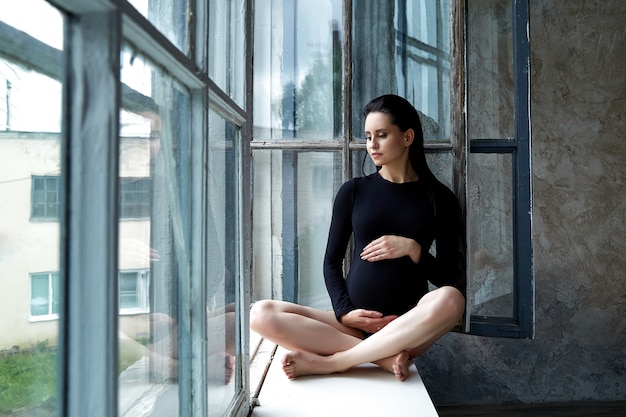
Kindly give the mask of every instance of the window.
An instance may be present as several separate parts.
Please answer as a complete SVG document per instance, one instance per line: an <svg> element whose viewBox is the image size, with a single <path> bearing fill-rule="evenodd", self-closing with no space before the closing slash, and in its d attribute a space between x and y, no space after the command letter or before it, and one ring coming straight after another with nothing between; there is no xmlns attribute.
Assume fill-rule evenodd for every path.
<svg viewBox="0 0 626 417"><path fill-rule="evenodd" d="M141 271L119 271L119 307L121 313L144 313L149 311L149 270Z"/></svg>
<svg viewBox="0 0 626 417"><path fill-rule="evenodd" d="M60 213L60 176L32 176L31 219L43 220L58 221Z"/></svg>
<svg viewBox="0 0 626 417"><path fill-rule="evenodd" d="M467 201L469 231L478 230L470 244L470 330L477 333L520 337L532 334L532 298L528 97L527 1L467 2L467 8L448 0L395 0L392 7L380 7L380 0L338 1L118 0L25 0L3 5L0 26L0 192L13 197L1 206L15 255L9 268L0 271L1 286L21 295L22 305L7 304L0 332L3 348L21 338L60 340L60 365L58 414L66 417L130 415L158 404L167 415L246 415L249 407L246 383L247 315L250 289L257 298L283 298L319 307L328 306L321 278L321 266L333 196L341 183L362 171L364 147L360 109L372 97L393 91L409 98L423 114L430 164L441 179ZM52 322L29 323L28 332L16 324L59 314L60 334ZM26 267L36 271L59 271L56 280L52 273L34 274L29 293ZM231 351L233 362L214 358ZM119 314L135 308L144 313Z"/></svg>
<svg viewBox="0 0 626 417"><path fill-rule="evenodd" d="M120 178L120 219L137 219L148 218L150 215L149 211L150 207L150 178L129 178Z"/></svg>
<svg viewBox="0 0 626 417"><path fill-rule="evenodd" d="M470 330L476 334L509 337L532 337L534 333L534 298L533 294L531 206L529 82L528 1L468 1L467 11L467 105L468 109L467 120L469 146L468 167L468 248L470 271L468 299L468 310L470 314Z"/></svg>
<svg viewBox="0 0 626 417"><path fill-rule="evenodd" d="M57 318L59 313L59 301L60 297L59 288L59 277L57 272L53 273L39 273L30 275L30 283L31 292L30 301L30 314L32 319L53 318Z"/></svg>
<svg viewBox="0 0 626 417"><path fill-rule="evenodd" d="M321 269L333 198L339 186L350 177L370 173L374 168L366 156L361 109L370 99L389 92L405 96L420 111L429 165L438 178L456 192L467 215L468 248L467 331L475 334L512 337L531 337L533 314L532 267L530 220L530 153L528 67L527 1L515 0L460 2L425 0L395 0L392 7L381 7L377 0L352 2L330 1L321 5L303 1L277 2L255 1L254 119L253 156L254 171L253 298L278 298L322 308L330 308ZM325 172L323 181L318 180L320 171Z"/></svg>
<svg viewBox="0 0 626 417"><path fill-rule="evenodd" d="M379 1L366 0L357 2L332 1L321 4L304 1L275 2L255 1L255 51L254 72L255 82L254 113L253 163L255 175L253 185L254 217L253 243L254 253L254 298L280 298L320 308L330 308L321 270L334 196L340 185L349 178L371 172L373 166L366 157L361 109L371 99L384 93L395 93L406 96L421 112L431 167L443 182L454 188L459 188L457 172L465 169L461 164L464 139L452 135L450 98L451 56L449 1L394 1L392 7L380 7Z"/></svg>
<svg viewBox="0 0 626 417"><path fill-rule="evenodd" d="M252 90L245 63L251 56L248 1L124 0L112 3L105 0L24 0L19 7L3 5L0 28L0 127L0 188L13 199L5 214L11 214L16 257L11 268L21 265L40 271L59 271L56 286L44 294L44 282L33 281L33 314L54 311L60 319L60 334L50 332L53 322L28 323L37 327L26 329L10 323L2 323L2 348L17 337L35 345L38 336L59 340L60 376L52 391L64 394L50 403L59 404L55 414L66 416L150 415L155 408L166 415L245 416L249 410L246 363L249 253L242 225L250 215L249 196L243 193L249 183L248 141L251 111L244 105ZM9 288L24 294L21 310L7 305L7 312L20 311L29 314L27 281ZM0 277L14 286L17 271L3 269ZM30 177L56 175L56 185L43 178L28 182ZM19 222L30 217L58 222ZM32 403L12 407L25 408L38 412ZM48 84L31 75L37 72Z"/></svg>

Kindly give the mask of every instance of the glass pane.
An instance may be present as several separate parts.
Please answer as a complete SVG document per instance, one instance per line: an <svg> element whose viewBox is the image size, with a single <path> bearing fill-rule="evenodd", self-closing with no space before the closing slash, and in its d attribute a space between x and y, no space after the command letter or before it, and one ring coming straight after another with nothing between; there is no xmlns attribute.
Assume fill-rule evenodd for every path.
<svg viewBox="0 0 626 417"><path fill-rule="evenodd" d="M341 57L341 0L315 2L306 0L277 2L269 0L255 1L254 114L255 140L301 139L306 140L331 140L341 134Z"/></svg>
<svg viewBox="0 0 626 417"><path fill-rule="evenodd" d="M50 314L49 308L50 304L50 282L48 274L41 274L37 275L31 275L31 316L41 316Z"/></svg>
<svg viewBox="0 0 626 417"><path fill-rule="evenodd" d="M514 137L514 90L513 67L512 22L512 2L508 0L474 0L468 3L468 40L467 44L468 68L468 131L470 139L498 139Z"/></svg>
<svg viewBox="0 0 626 417"><path fill-rule="evenodd" d="M235 361L235 320L238 310L236 300L236 283L239 276L238 201L238 174L237 148L239 141L239 133L235 126L224 119L214 112L209 113L209 151L207 203L208 207L207 232L207 269L207 366L208 404L209 416L223 416L235 394L240 389L241 379L234 376L241 375L241 369L234 367L242 361Z"/></svg>
<svg viewBox="0 0 626 417"><path fill-rule="evenodd" d="M128 0L137 10L141 14L149 20L164 36L184 53L188 53L188 29L188 23L190 18L189 7L189 0Z"/></svg>
<svg viewBox="0 0 626 417"><path fill-rule="evenodd" d="M246 70L245 53L245 14L241 12L245 9L245 0L209 0L209 77L237 103L243 107L245 99L245 74Z"/></svg>
<svg viewBox="0 0 626 417"><path fill-rule="evenodd" d="M141 415L152 416L152 409L169 416L178 416L179 340L178 330L179 312L191 307L179 305L179 288L189 282L186 237L188 233L190 176L188 172L189 164L190 123L189 118L190 96L186 89L134 51L123 50L121 79L127 88L123 91L120 135L119 176L124 198L129 197L127 192L139 190L140 198L149 206L142 209L148 217L126 218L119 221L119 264L120 274L119 359L119 408L121 416ZM150 184L149 189L139 184ZM128 184L139 185L135 189Z"/></svg>
<svg viewBox="0 0 626 417"><path fill-rule="evenodd" d="M512 154L470 154L469 164L470 170L468 223L470 272L468 292L472 315L500 317L514 317L513 307L514 303L513 293L514 273L513 269L514 261L513 232L512 227L513 221Z"/></svg>
<svg viewBox="0 0 626 417"><path fill-rule="evenodd" d="M139 307L138 302L138 274L135 272L121 272L119 275L119 310Z"/></svg>
<svg viewBox="0 0 626 417"><path fill-rule="evenodd" d="M0 1L0 56L0 197L0 215L2 219L0 269L0 378L0 416L57 416L57 345L58 341L60 232L57 183L61 173L61 145L60 141L62 102L61 68L63 60L63 19L60 13L43 0ZM53 178L54 187L46 191L46 178ZM33 217L53 217L42 221ZM53 205L49 211L47 202Z"/></svg>
<svg viewBox="0 0 626 417"><path fill-rule="evenodd" d="M59 314L60 298L60 292L59 273L51 273L51 289L52 293L51 298L51 314Z"/></svg>
<svg viewBox="0 0 626 417"><path fill-rule="evenodd" d="M31 219L54 221L59 221L60 189L60 184L61 178L57 175L51 175L47 176L32 176Z"/></svg>
<svg viewBox="0 0 626 417"><path fill-rule="evenodd" d="M360 0L353 2L354 25L353 42L353 61L360 64L353 66L353 119L355 136L360 136L364 122L361 111L364 105L372 99L383 94L393 93L404 97L412 103L420 113L424 130L424 140L435 140L450 139L450 14L449 0L394 0L395 7L381 7L380 0ZM377 46L372 49L372 42Z"/></svg>
<svg viewBox="0 0 626 417"><path fill-rule="evenodd" d="M267 298L283 299L283 294L295 293L300 304L330 310L330 301L325 287L322 268L334 197L341 183L341 158L339 152L269 151L258 150L253 153L254 172L253 191L254 210L253 263L255 280L253 292L256 299Z"/></svg>
<svg viewBox="0 0 626 417"><path fill-rule="evenodd" d="M124 219L131 218L129 219L146 218L150 216L150 178L120 178L120 218Z"/></svg>

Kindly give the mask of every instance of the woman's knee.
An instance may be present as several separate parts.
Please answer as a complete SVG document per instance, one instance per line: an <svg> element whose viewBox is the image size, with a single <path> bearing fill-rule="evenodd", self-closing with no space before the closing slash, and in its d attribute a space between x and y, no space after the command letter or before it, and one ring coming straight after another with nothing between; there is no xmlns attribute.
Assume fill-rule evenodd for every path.
<svg viewBox="0 0 626 417"><path fill-rule="evenodd" d="M256 302L251 306L250 313L250 326L253 331L259 332L266 326L271 319L271 317L275 310L274 306L275 302L274 300L261 300Z"/></svg>
<svg viewBox="0 0 626 417"><path fill-rule="evenodd" d="M450 286L447 286L440 288L442 291L442 296L445 307L455 318L460 318L465 310L465 298L461 292L457 288Z"/></svg>
<svg viewBox="0 0 626 417"><path fill-rule="evenodd" d="M465 309L465 299L462 293L457 288L450 286L444 286L430 293L434 297L431 301L431 313L433 316L438 318L447 317L454 321L458 320L462 315Z"/></svg>

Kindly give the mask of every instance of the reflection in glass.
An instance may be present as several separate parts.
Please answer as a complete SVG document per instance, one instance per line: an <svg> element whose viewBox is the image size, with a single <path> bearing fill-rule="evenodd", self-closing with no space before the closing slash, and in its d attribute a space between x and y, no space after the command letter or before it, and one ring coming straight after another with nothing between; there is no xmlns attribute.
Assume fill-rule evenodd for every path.
<svg viewBox="0 0 626 417"><path fill-rule="evenodd" d="M255 7L254 116L255 140L289 139L330 140L339 136L341 132L341 30L341 0L318 2L299 0L280 2L261 0L255 2Z"/></svg>
<svg viewBox="0 0 626 417"><path fill-rule="evenodd" d="M322 266L335 193L341 184L341 160L338 152L275 151L257 150L253 155L255 170L253 197L254 204L253 219L255 230L253 245L254 285L258 286L252 290L256 299L266 298L287 299L290 294L301 304L323 309L331 308L324 282Z"/></svg>
<svg viewBox="0 0 626 417"><path fill-rule="evenodd" d="M184 53L188 53L188 22L190 18L189 5L189 0L129 0L129 3L134 6L137 11L151 22L164 36Z"/></svg>
<svg viewBox="0 0 626 417"><path fill-rule="evenodd" d="M13 2L2 0L0 6L0 45L20 45L20 50L0 50L0 185L2 226L0 230L0 351L0 416L57 416L57 345L61 296L60 287L60 217L62 205L60 183L61 173L61 139L62 85L59 78L62 64L63 26L62 15L43 0L28 0ZM35 45L42 54L23 54Z"/></svg>
<svg viewBox="0 0 626 417"><path fill-rule="evenodd" d="M238 244L238 178L237 144L239 140L239 133L235 126L221 117L212 110L209 114L209 145L208 182L206 200L208 213L206 235L207 341L207 379L208 391L207 406L210 416L220 416L224 415L241 382L238 376L242 374L235 358L235 318L238 310L236 301L236 283L238 279Z"/></svg>
<svg viewBox="0 0 626 417"><path fill-rule="evenodd" d="M469 281L473 284L468 290L472 314L483 316L513 317L513 235L512 226L513 222L512 159L511 154L473 154L470 157L468 226L470 271L474 274Z"/></svg>
<svg viewBox="0 0 626 417"><path fill-rule="evenodd" d="M449 139L450 131L450 8L448 0L394 0L395 7L382 7L379 0L361 0L353 2L354 19L353 48L353 61L358 64L353 67L353 121L355 136L360 136L364 122L361 112L362 107L371 99L384 94L393 93L403 96L412 103L421 114L425 140L436 140ZM375 41L376 49L371 48Z"/></svg>
<svg viewBox="0 0 626 417"><path fill-rule="evenodd" d="M508 0L476 0L468 3L468 40L467 44L468 66L468 131L470 139L501 139L514 137L514 97L512 27L512 2Z"/></svg>
<svg viewBox="0 0 626 417"><path fill-rule="evenodd" d="M206 200L206 230L203 234L201 225L190 225L191 178L190 165L190 95L186 89L133 51L125 51L122 55L122 80L125 86L121 116L120 173L119 274L118 278L120 317L120 415L129 417L139 410L158 406L158 412L171 416L178 415L179 349L184 342L179 333L180 314L189 312L192 306L179 304L181 290L189 285L191 278L187 269L189 248L187 235L199 240L206 235L206 275L207 301L206 378L209 415L222 416L241 387L241 369L235 359L236 284L238 277L238 173L237 146L239 132L233 125L212 111L209 115L207 193L194 198ZM198 358L193 366L206 363Z"/></svg>
<svg viewBox="0 0 626 417"><path fill-rule="evenodd" d="M208 65L210 78L237 103L243 107L245 95L245 73L246 69L244 37L245 29L245 14L241 12L245 7L245 0L209 0L209 56L210 56Z"/></svg>
<svg viewBox="0 0 626 417"><path fill-rule="evenodd" d="M184 228L189 216L187 199L190 180L186 170L189 165L189 94L186 89L133 51L123 51L121 80L125 85L121 121L119 167L120 199L118 288L119 292L119 346L120 370L119 380L120 416L130 416L142 410L152 410L158 400L158 410L169 416L178 415L179 341L179 299L180 283L188 281L187 262L187 248L180 236L186 233Z"/></svg>
<svg viewBox="0 0 626 417"><path fill-rule="evenodd" d="M18 30L39 41L57 50L63 50L63 34L60 28L62 28L62 15L47 2L43 0L21 0L17 2L9 0L0 0L0 9L2 12L0 15L0 22L6 23L12 28ZM26 46L17 41L16 44Z"/></svg>

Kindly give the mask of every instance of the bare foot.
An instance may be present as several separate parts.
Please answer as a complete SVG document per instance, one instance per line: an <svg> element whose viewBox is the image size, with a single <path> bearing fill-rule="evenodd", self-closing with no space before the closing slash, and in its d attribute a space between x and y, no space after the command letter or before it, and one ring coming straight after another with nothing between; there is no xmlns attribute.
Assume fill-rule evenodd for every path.
<svg viewBox="0 0 626 417"><path fill-rule="evenodd" d="M283 358L282 367L284 372L289 379L294 379L299 376L310 375L321 375L336 372L329 363L328 357L318 355L306 352L295 351L287 353Z"/></svg>
<svg viewBox="0 0 626 417"><path fill-rule="evenodd" d="M235 360L233 356L226 352L219 352L209 356L207 362L208 367L207 370L207 379L212 382L223 383L227 386L230 382L235 371Z"/></svg>
<svg viewBox="0 0 626 417"><path fill-rule="evenodd" d="M235 360L233 356L227 353L225 356L225 385L228 385L230 382L234 373L235 365Z"/></svg>
<svg viewBox="0 0 626 417"><path fill-rule="evenodd" d="M404 381L408 377L410 373L409 369L412 363L409 352L405 351L401 351L395 358L395 362L392 366L395 377L400 381Z"/></svg>

